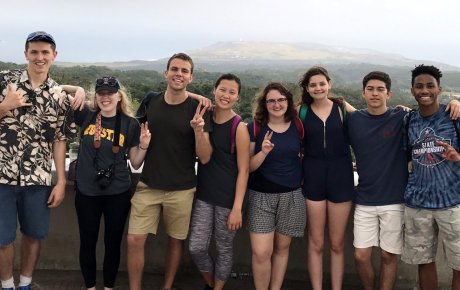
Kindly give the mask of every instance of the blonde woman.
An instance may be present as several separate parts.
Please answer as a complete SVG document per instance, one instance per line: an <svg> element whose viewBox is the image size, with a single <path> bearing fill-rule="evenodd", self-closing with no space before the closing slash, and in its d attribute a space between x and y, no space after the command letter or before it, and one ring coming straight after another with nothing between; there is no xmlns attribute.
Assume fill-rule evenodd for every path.
<svg viewBox="0 0 460 290"><path fill-rule="evenodd" d="M150 140L150 134L147 123L140 125L132 115L129 99L116 78L112 77L104 77L96 80L93 110L87 107L74 111L75 123L81 127L81 136L76 173L76 190L75 205L78 219L80 235L80 265L87 289L91 290L96 289L96 246L101 218L104 214L104 242L105 246L103 268L104 289L113 289L119 266L120 256L120 246L125 224L130 207L131 192L130 194L131 181L126 159L128 155L132 166L136 169L141 166ZM63 86L66 91L70 88Z"/></svg>

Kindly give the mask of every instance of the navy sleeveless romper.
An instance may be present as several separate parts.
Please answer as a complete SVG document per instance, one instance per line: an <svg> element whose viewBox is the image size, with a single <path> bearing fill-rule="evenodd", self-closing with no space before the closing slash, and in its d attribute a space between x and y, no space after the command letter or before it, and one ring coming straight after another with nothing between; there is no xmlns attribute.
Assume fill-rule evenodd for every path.
<svg viewBox="0 0 460 290"><path fill-rule="evenodd" d="M334 103L330 114L324 123L309 107L304 123L305 130L303 168L304 184L303 188L306 198L315 201L327 200L336 203L349 201L353 200L355 196L354 181L350 149L339 110L341 110L338 104Z"/></svg>

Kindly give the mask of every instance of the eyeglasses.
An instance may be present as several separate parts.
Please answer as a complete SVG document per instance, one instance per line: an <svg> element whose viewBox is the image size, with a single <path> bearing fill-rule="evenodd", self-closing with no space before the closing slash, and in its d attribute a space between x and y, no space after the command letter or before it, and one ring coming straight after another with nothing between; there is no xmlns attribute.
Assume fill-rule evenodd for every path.
<svg viewBox="0 0 460 290"><path fill-rule="evenodd" d="M112 77L104 77L96 80L96 86L105 86L116 87L118 86L118 82L116 78Z"/></svg>
<svg viewBox="0 0 460 290"><path fill-rule="evenodd" d="M55 46L55 41L53 37L49 34L44 31L35 31L37 32L33 32L28 35L26 42L35 41L43 41L54 44Z"/></svg>
<svg viewBox="0 0 460 290"><path fill-rule="evenodd" d="M287 102L287 98L285 97L281 97L283 98L273 99L269 99L265 101L267 105L275 105L273 104L277 103L281 104Z"/></svg>

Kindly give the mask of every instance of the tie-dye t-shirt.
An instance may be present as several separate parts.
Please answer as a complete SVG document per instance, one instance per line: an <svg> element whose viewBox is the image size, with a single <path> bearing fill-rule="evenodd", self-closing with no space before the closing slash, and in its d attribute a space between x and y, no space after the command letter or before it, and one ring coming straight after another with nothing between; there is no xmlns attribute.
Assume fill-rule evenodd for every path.
<svg viewBox="0 0 460 290"><path fill-rule="evenodd" d="M454 124L445 110L445 106L441 105L438 112L428 117L422 117L418 111L412 112L405 117L410 115L409 119L408 130L408 141L410 145L412 158L412 170L409 174L408 182L405 194L405 201L407 206L415 208L438 209L442 209L452 207L460 204L460 162L447 161L441 155L443 147L437 144L436 141L442 141L452 145L458 152L459 148L458 140ZM460 128L460 123L457 119L457 127Z"/></svg>

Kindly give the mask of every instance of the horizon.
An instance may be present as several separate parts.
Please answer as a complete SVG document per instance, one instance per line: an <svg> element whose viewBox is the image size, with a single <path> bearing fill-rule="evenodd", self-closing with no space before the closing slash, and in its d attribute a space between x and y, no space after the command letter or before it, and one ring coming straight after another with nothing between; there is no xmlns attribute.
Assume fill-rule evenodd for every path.
<svg viewBox="0 0 460 290"><path fill-rule="evenodd" d="M374 50L387 54L397 54L410 59L437 62L460 67L460 38L456 37L460 21L456 11L460 11L460 3L453 0L441 0L434 3L429 0L384 1L368 0L287 0L281 4L274 0L235 0L229 4L206 0L193 2L182 0L155 3L148 0L132 0L129 4L121 0L110 0L67 2L52 0L42 0L39 7L33 0L8 2L8 11L2 18L5 23L12 23L0 37L0 60L6 62L25 63L23 52L25 39L30 32L44 30L53 35L56 40L58 55L56 61L77 63L120 62L138 60L155 60L168 57L179 51L191 51L210 46L218 42L238 42L317 43L335 47ZM18 19L27 19L30 21L18 21Z"/></svg>

